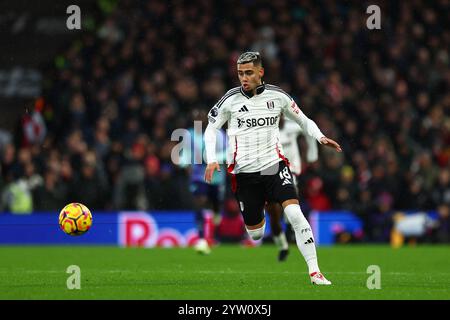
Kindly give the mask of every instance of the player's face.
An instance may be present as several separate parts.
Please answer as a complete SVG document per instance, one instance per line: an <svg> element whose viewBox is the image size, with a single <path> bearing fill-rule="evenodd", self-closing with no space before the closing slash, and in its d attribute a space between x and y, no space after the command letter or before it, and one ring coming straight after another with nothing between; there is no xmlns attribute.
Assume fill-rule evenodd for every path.
<svg viewBox="0 0 450 320"><path fill-rule="evenodd" d="M237 66L238 76L241 84L244 90L249 91L254 90L257 86L261 84L261 79L264 74L264 69L260 66L255 66L252 61L251 63L239 64Z"/></svg>

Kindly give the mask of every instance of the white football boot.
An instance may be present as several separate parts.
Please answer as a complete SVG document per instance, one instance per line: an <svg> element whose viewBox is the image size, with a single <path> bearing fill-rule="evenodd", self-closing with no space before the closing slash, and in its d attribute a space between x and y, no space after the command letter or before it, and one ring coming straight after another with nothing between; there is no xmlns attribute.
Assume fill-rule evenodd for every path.
<svg viewBox="0 0 450 320"><path fill-rule="evenodd" d="M198 253L205 254L205 255L210 254L211 250L208 243L206 239L202 238L203 239L199 239L195 245L195 249Z"/></svg>
<svg viewBox="0 0 450 320"><path fill-rule="evenodd" d="M324 277L322 273L318 272L313 272L315 273L310 274L311 283L313 284L320 285L331 285L332 283Z"/></svg>

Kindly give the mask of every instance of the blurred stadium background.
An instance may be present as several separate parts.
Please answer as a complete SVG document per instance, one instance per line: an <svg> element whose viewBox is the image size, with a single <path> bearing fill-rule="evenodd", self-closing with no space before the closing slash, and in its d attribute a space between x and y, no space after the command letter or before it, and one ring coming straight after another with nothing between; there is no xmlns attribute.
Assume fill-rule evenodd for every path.
<svg viewBox="0 0 450 320"><path fill-rule="evenodd" d="M0 244L105 244L127 246L184 246L192 244L196 237L188 169L173 164L170 155L177 142L170 141L174 129L192 127L195 111L206 112L229 88L239 85L235 69L236 57L245 50L259 50L263 55L267 82L279 85L292 95L307 115L315 120L324 133L341 143L344 153L337 154L321 148L318 162L304 165L300 183L302 207L309 216L320 245L339 243L385 243L398 247L405 243L445 244L449 242L450 168L450 59L449 1L256 1L252 0L234 1L120 1L114 0L76 1L81 9L82 30L67 30L66 25L68 1L17 1L0 3L0 34L4 45L0 57ZM90 208L94 217L93 229L83 237L71 238L59 231L56 221L60 209L69 202L81 202ZM233 236L238 241L246 239L239 212L228 185L221 226L215 226L207 219L209 236L216 241ZM380 5L382 30L368 30L366 7L372 4ZM299 138L301 153L305 154L305 140Z"/></svg>

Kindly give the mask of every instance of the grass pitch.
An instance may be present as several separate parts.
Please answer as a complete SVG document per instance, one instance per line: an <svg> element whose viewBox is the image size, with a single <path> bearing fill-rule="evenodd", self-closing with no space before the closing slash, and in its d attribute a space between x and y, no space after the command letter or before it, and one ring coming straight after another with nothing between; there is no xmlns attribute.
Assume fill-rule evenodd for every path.
<svg viewBox="0 0 450 320"><path fill-rule="evenodd" d="M334 284L329 287L318 287L310 284L305 263L295 245L291 245L289 259L282 264L276 260L277 250L273 245L250 248L223 245L215 247L209 256L202 256L189 249L154 249L76 246L72 247L0 247L0 299L192 299L226 299L237 300L266 299L444 299L450 299L450 246L429 246L407 247L394 250L387 246L339 246L318 248L318 256L322 271ZM69 275L66 271L69 265L78 265L81 270L81 290L68 290L66 284ZM381 289L368 290L366 284L371 274L366 273L369 265L378 265L381 271Z"/></svg>

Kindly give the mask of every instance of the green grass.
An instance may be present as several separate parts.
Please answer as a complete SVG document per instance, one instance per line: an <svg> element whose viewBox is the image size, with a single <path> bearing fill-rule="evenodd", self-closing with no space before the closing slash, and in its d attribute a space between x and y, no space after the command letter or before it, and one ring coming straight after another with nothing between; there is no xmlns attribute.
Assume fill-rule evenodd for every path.
<svg viewBox="0 0 450 320"><path fill-rule="evenodd" d="M245 248L237 246L216 246L210 256L197 255L192 249L156 249L101 247L0 247L0 299L233 299L245 300L256 299L450 299L450 246L429 246L407 247L395 250L385 246L352 246L322 247L317 250L322 271L334 284L329 287L319 287L310 285L305 263L295 245L291 245L290 256L285 263L276 262L276 248L269 245L256 248ZM75 264L81 268L81 290L67 290L66 279L71 275L66 273L67 266ZM366 273L368 265L378 265L381 270L381 290L369 290L365 285L370 274Z"/></svg>

